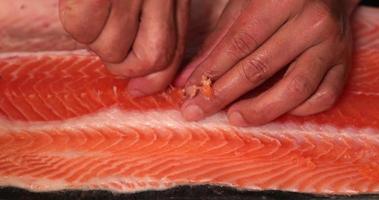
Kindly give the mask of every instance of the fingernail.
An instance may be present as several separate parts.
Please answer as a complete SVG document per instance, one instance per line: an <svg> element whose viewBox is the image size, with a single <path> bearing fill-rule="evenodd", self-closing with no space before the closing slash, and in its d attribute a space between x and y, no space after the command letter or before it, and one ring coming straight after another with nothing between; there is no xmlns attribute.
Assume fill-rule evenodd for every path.
<svg viewBox="0 0 379 200"><path fill-rule="evenodd" d="M199 106L195 105L188 105L190 106L186 106L183 110L183 115L185 119L192 121L201 120L199 119L203 118L204 113L202 109Z"/></svg>
<svg viewBox="0 0 379 200"><path fill-rule="evenodd" d="M136 89L128 89L128 94L132 97L141 97L146 95L141 91Z"/></svg>
<svg viewBox="0 0 379 200"><path fill-rule="evenodd" d="M236 112L232 112L229 116L229 120L231 124L238 126L247 126L248 124L244 118L239 112L235 111Z"/></svg>

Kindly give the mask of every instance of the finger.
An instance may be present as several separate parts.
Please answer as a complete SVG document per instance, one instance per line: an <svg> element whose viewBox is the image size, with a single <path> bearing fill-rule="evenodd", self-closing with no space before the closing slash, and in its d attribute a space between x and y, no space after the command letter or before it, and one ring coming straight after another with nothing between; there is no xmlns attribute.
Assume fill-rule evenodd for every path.
<svg viewBox="0 0 379 200"><path fill-rule="evenodd" d="M174 61L170 67L162 71L157 72L150 74L146 76L129 79L127 90L128 90L128 94L133 97L140 97L156 93L164 90L170 83L175 75L178 63L178 57L176 56Z"/></svg>
<svg viewBox="0 0 379 200"><path fill-rule="evenodd" d="M102 31L98 37L94 42L89 45L92 50L106 62L118 63L125 59L125 58L128 53L129 49L133 43L137 30L139 23L139 17L140 9L142 1L138 0L117 0L112 2L112 6L108 20L105 25Z"/></svg>
<svg viewBox="0 0 379 200"><path fill-rule="evenodd" d="M335 66L329 70L322 83L319 87L316 93L312 95L309 99L291 111L291 114L299 116L305 116L314 114L322 112L331 108L335 104L343 90L347 77L347 69L345 64L341 64Z"/></svg>
<svg viewBox="0 0 379 200"><path fill-rule="evenodd" d="M268 90L257 97L245 100L242 100L232 105L228 111L228 116L231 123L238 126L255 125L260 125L268 122L293 109L304 101L315 92L322 80L331 65L331 52L322 45L318 45L310 49L301 55L291 66L291 71L284 76L278 83Z"/></svg>
<svg viewBox="0 0 379 200"><path fill-rule="evenodd" d="M202 46L200 50L195 57L184 69L180 74L176 80L175 85L179 87L183 87L190 76L197 66L206 59L209 55L219 43L226 34L232 25L239 16L247 1L245 0L234 0L228 2L221 15L218 22L217 21L216 27L207 37Z"/></svg>
<svg viewBox="0 0 379 200"><path fill-rule="evenodd" d="M120 63L108 63L107 66L112 73L129 77L133 77L142 76L162 70L169 66L174 56L176 44L176 34L174 18L174 1L170 0L145 0L142 10L141 22L139 28L133 47L124 61Z"/></svg>
<svg viewBox="0 0 379 200"><path fill-rule="evenodd" d="M276 31L280 28L282 24L286 22L290 15L290 9L284 9L285 5L281 3L280 4L268 3L264 1L249 1L244 10L232 26L226 35L218 45L200 65L198 65L186 84L187 87L194 85L198 85L201 81L202 76L206 74L214 80L216 80L240 60L248 55L255 50ZM276 17L272 17L272 13L280 13Z"/></svg>
<svg viewBox="0 0 379 200"><path fill-rule="evenodd" d="M181 62L183 55L185 47L185 40L187 31L187 27L189 15L189 0L182 0L180 1L176 1L175 23L176 33L177 43L176 41L175 53L174 57L168 68L158 72L150 74L146 76L131 79L128 84L128 90L130 95L136 97L143 96L155 93L164 90L172 81Z"/></svg>
<svg viewBox="0 0 379 200"><path fill-rule="evenodd" d="M83 43L88 44L92 42L97 38L104 26L108 18L109 13L111 4L109 0L94 0L88 1L66 0L59 0L59 8L60 18L63 25L65 29L73 38L79 42Z"/></svg>
<svg viewBox="0 0 379 200"><path fill-rule="evenodd" d="M255 88L293 60L305 50L316 44L315 41L317 42L317 34L314 34L306 19L300 18L298 20L294 20L289 22L285 25L274 35L252 54L241 61L226 73L213 84L213 95L210 97L206 97L202 95L197 95L195 98L187 100L183 105L182 110L184 117L189 120L197 120L214 113L218 111L247 92ZM297 37L302 38L302 40L294 40L293 33L298 33ZM196 112L191 109L197 110Z"/></svg>

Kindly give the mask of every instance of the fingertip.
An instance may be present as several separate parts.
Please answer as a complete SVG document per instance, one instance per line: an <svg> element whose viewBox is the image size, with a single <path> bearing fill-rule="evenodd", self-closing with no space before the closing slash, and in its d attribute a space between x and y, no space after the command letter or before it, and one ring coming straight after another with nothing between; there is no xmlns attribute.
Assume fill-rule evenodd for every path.
<svg viewBox="0 0 379 200"><path fill-rule="evenodd" d="M136 88L127 88L127 93L128 91L129 96L134 97L142 97L146 95L145 93L140 90Z"/></svg>
<svg viewBox="0 0 379 200"><path fill-rule="evenodd" d="M154 81L146 79L148 78L141 77L143 78L135 78L130 80L127 87L127 91L130 96L135 97L141 97L154 94L155 93L159 92L165 89L167 85L158 85L154 83Z"/></svg>
<svg viewBox="0 0 379 200"><path fill-rule="evenodd" d="M165 71L163 71L147 75L147 76L133 78L129 80L127 88L127 90L131 92L133 96L137 97L150 95L156 93L164 91L169 85L171 83L174 73L173 68L170 68Z"/></svg>
<svg viewBox="0 0 379 200"><path fill-rule="evenodd" d="M320 101L318 101L314 99L310 99L296 108L290 112L288 113L295 116L300 116L300 117L313 115L321 113L326 111L332 108L334 104L329 102L327 103Z"/></svg>
<svg viewBox="0 0 379 200"><path fill-rule="evenodd" d="M299 107L295 109L288 113L291 115L303 117L301 116L307 116L313 114L308 110L304 109L300 107Z"/></svg>
<svg viewBox="0 0 379 200"><path fill-rule="evenodd" d="M232 125L239 126L248 126L248 124L245 119L240 112L236 111L231 111L233 112L228 113L228 117L229 121Z"/></svg>
<svg viewBox="0 0 379 200"><path fill-rule="evenodd" d="M182 115L186 120L191 121L197 121L203 118L204 116L204 112L198 105L194 104L188 104L190 105L184 104L182 107L181 112L182 110Z"/></svg>
<svg viewBox="0 0 379 200"><path fill-rule="evenodd" d="M302 104L300 105L290 112L291 115L300 116L307 116L317 114L326 111L330 109L335 105L337 101L339 96L339 92L335 89L331 89L329 85L325 85L325 83L323 84L324 88L318 91L306 101Z"/></svg>
<svg viewBox="0 0 379 200"><path fill-rule="evenodd" d="M251 109L252 104L244 105L246 103L242 102L239 102L241 103L237 103L230 108L229 107L228 113L227 111L229 121L232 125L244 127L251 126L258 126L263 125L273 120L271 116L263 111L264 110L259 110Z"/></svg>

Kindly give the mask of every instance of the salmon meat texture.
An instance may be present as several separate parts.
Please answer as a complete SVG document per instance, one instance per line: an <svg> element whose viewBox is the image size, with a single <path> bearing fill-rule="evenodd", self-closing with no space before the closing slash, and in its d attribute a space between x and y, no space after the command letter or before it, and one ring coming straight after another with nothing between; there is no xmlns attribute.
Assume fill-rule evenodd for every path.
<svg viewBox="0 0 379 200"><path fill-rule="evenodd" d="M121 192L132 192L151 189L156 190L182 185L197 185L202 184L221 185L250 190L280 190L313 193L344 194L379 193L379 13L376 9L361 8L354 21L355 52L351 75L343 95L334 108L324 113L307 117L284 116L269 124L258 127L240 128L229 125L223 111L199 122L188 122L183 120L178 110L182 98L180 89L172 88L159 94L137 99L130 98L125 91L127 82L109 74L96 56L68 52L60 53L4 53L0 59L0 186L13 186L35 191L46 191L66 189L102 189Z"/></svg>

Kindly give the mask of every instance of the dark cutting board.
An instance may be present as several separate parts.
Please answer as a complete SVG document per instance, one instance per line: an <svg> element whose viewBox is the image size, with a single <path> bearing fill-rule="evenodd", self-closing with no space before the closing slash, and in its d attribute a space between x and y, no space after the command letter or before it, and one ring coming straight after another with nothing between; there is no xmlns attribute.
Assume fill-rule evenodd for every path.
<svg viewBox="0 0 379 200"><path fill-rule="evenodd" d="M361 4L369 6L372 6L379 7L379 0L363 0L361 3Z"/></svg>
<svg viewBox="0 0 379 200"><path fill-rule="evenodd" d="M379 199L379 195L368 195L346 196L320 196L288 192L272 191L238 191L232 188L211 186L184 186L162 191L148 191L130 194L121 194L104 191L65 191L41 193L36 193L14 188L4 188L0 190L0 200L81 200L375 200Z"/></svg>

